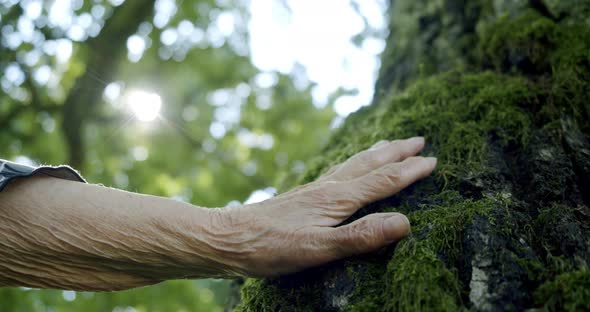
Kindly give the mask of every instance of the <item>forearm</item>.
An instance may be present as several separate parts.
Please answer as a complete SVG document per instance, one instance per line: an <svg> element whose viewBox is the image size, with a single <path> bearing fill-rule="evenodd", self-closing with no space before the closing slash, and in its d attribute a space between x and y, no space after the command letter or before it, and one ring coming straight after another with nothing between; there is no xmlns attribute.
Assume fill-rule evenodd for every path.
<svg viewBox="0 0 590 312"><path fill-rule="evenodd" d="M231 257L222 257L224 246L216 244L211 224L215 222L215 214L207 210L169 199L126 192L109 188L45 177L36 177L12 183L0 196L0 286L19 286L84 290L115 290L147 285L174 278L228 276L234 274Z"/></svg>
<svg viewBox="0 0 590 312"><path fill-rule="evenodd" d="M44 177L28 178L9 185L0 195L0 286L19 286L87 290L119 290L156 283L167 279L233 276L237 275L268 276L290 273L331 261L377 250L402 238L409 233L410 226L407 217L395 212L370 214L352 222L338 226L359 209L372 202L389 197L432 172L436 165L436 158L413 157L424 147L424 139L418 137L405 140L383 141L335 166L316 181L284 193L266 201L238 208L204 209L168 199L126 192L104 187Z"/></svg>

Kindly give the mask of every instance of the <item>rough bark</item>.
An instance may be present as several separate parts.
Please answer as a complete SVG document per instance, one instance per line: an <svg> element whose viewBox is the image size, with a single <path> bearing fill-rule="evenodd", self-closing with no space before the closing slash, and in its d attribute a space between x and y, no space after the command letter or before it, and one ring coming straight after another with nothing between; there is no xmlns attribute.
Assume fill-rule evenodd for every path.
<svg viewBox="0 0 590 312"><path fill-rule="evenodd" d="M238 311L405 311L438 310L512 311L532 309L555 310L590 310L590 141L590 20L590 1L394 0L390 8L391 30L373 105L352 115L336 133L300 183L313 180L329 167L379 140L424 135L429 143L425 151L440 158L435 174L397 195L363 208L354 218L376 211L399 211L408 214L413 226L412 234L396 245L371 255L348 259L304 272L275 279L247 280L242 290L242 301Z"/></svg>

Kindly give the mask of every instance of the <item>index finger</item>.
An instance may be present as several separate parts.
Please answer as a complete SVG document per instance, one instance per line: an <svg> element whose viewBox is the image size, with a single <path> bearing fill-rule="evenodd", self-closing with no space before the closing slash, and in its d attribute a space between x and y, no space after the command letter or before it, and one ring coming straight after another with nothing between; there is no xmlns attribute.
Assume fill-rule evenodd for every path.
<svg viewBox="0 0 590 312"><path fill-rule="evenodd" d="M371 148L361 152L353 156L330 172L323 177L322 180L342 181L356 178L366 174L389 163L398 162L415 155L421 151L424 146L424 137L415 137L403 140L396 140L389 142L380 142Z"/></svg>

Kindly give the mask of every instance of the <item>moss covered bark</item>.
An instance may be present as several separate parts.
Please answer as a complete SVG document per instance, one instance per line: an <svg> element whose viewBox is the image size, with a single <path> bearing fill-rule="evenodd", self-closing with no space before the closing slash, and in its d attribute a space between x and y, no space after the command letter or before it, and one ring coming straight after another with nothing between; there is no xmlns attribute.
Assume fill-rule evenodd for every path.
<svg viewBox="0 0 590 312"><path fill-rule="evenodd" d="M243 288L239 311L409 311L430 310L453 311L465 310L488 311L524 310L534 308L553 311L590 309L590 84L590 1L526 1L394 0L391 6L391 30L373 105L349 117L298 183L310 181L335 164L381 140L423 135L428 143L424 153L439 157L439 165L434 175L391 197L363 208L353 218L377 211L399 211L408 215L413 226L411 235L396 245L370 255L348 259L296 274L275 279L248 280Z"/></svg>

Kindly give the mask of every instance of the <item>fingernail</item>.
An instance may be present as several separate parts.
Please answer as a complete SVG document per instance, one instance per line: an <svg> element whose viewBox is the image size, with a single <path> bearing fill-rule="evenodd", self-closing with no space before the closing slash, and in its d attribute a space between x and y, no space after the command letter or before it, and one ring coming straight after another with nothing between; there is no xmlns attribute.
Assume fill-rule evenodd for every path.
<svg viewBox="0 0 590 312"><path fill-rule="evenodd" d="M424 144L425 140L424 141L424 137L419 136L417 137L413 137L407 140L410 142L410 143L418 145L419 144Z"/></svg>
<svg viewBox="0 0 590 312"><path fill-rule="evenodd" d="M387 240L391 242L396 241L406 236L410 229L410 225L409 221L406 216L401 214L397 214L397 215L390 217L384 221L384 233Z"/></svg>
<svg viewBox="0 0 590 312"><path fill-rule="evenodd" d="M426 157L425 159L430 163L433 168L436 166L437 162L437 158L435 157Z"/></svg>

